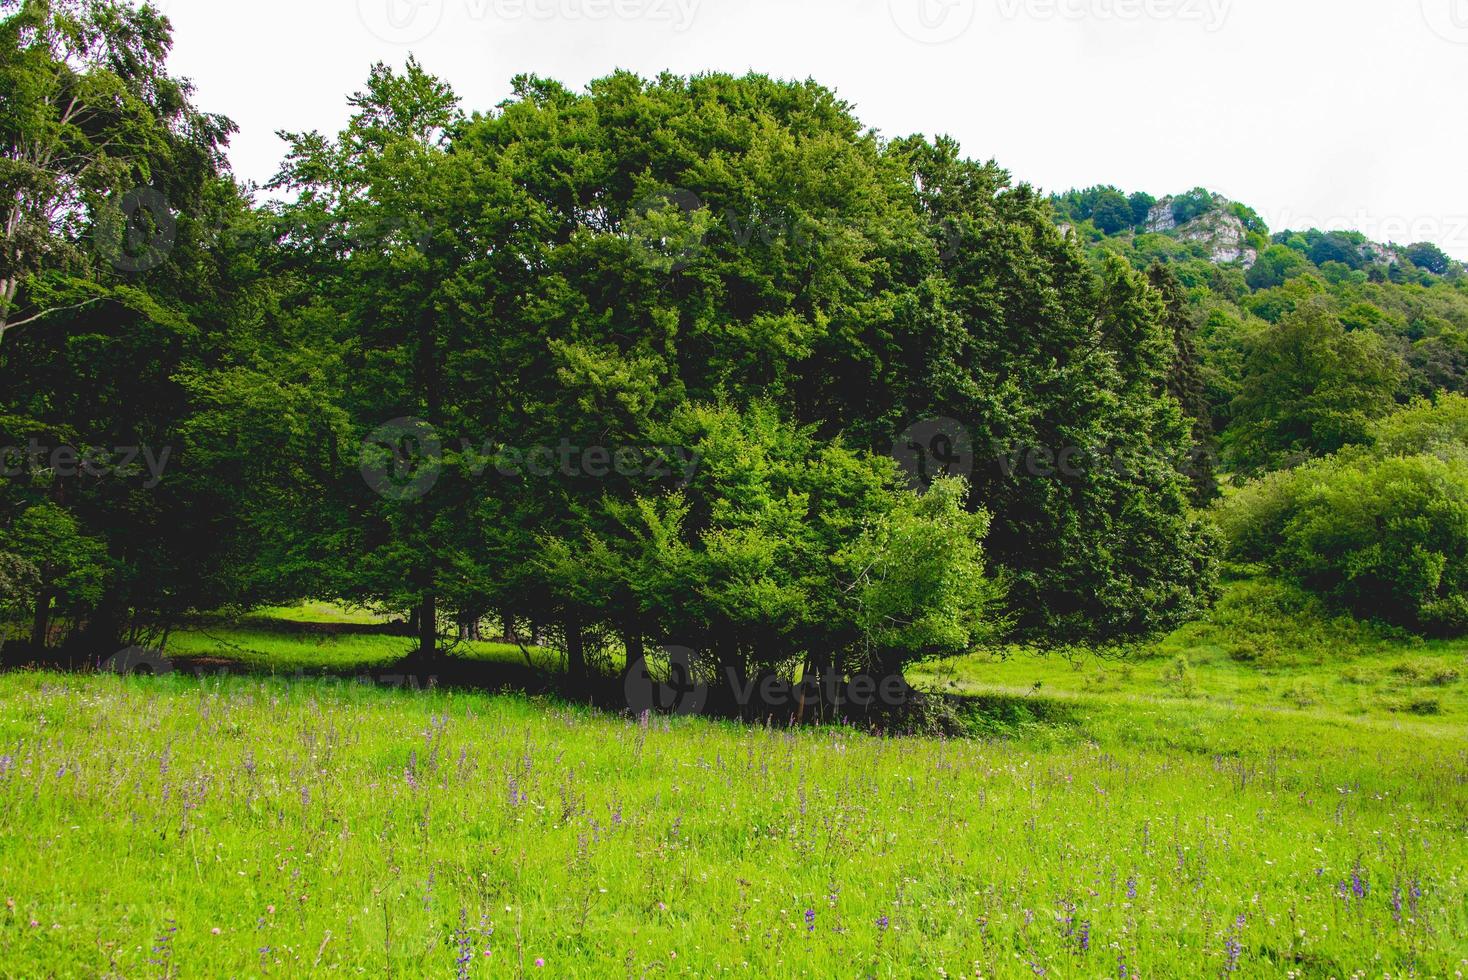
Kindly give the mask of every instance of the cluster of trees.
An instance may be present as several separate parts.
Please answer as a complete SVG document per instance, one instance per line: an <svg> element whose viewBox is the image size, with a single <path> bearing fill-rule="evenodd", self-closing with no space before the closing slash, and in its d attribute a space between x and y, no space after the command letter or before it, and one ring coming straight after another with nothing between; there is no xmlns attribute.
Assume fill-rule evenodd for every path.
<svg viewBox="0 0 1468 980"><path fill-rule="evenodd" d="M577 93L544 78L519 77L503 105L473 113L419 64L374 67L342 133L293 133L269 204L254 204L219 158L230 123L194 109L187 84L167 75L168 24L153 11L107 0L1 0L8 99L1 117L6 193L0 446L40 446L31 463L0 477L0 603L31 621L30 642L106 650L123 641L155 640L190 612L316 597L370 604L412 617L422 655L441 654L456 621L534 625L565 649L573 673L593 672L604 650L680 642L734 675L891 671L998 636L1105 641L1165 630L1205 609L1214 596L1216 534L1193 507L1213 489L1189 459L1209 439L1205 387L1182 283L1163 269L1146 276L1119 256L1096 264L1056 229L1048 201L943 139L879 139L827 88L760 77L609 75ZM922 419L958 419L979 456L970 474L914 488L892 458L903 431ZM106 447L168 448L173 463L156 486L128 469L66 465L53 446L87 457ZM604 460L624 449L697 466L517 468L536 447L575 447ZM361 475L365 462L390 468L412 455L434 478L420 493L386 493ZM1064 469L998 465L1030 450L1067 451Z"/></svg>
<svg viewBox="0 0 1468 980"><path fill-rule="evenodd" d="M1178 222L1223 209L1241 219L1255 262L1218 263L1206 236L1148 233L1137 224L1118 229L1096 217L1101 202L1121 196L1114 188L1096 188L1055 197L1058 218L1074 224L1097 266L1121 256L1137 269L1167 269L1184 293L1174 306L1191 342L1202 399L1194 414L1206 418L1226 473L1243 488L1215 509L1234 559L1263 564L1361 616L1436 634L1468 631L1468 570L1464 564L1464 501L1468 499L1468 427L1463 424L1468 386L1468 278L1463 267L1429 242L1405 247L1378 245L1359 232L1269 232L1251 211L1198 190L1171 201Z"/></svg>

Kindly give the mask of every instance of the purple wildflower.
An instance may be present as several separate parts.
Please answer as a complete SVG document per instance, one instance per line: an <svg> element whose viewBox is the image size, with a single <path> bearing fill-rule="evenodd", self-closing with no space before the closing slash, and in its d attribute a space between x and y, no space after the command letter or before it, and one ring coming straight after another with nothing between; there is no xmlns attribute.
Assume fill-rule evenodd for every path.
<svg viewBox="0 0 1468 980"><path fill-rule="evenodd" d="M1245 914L1240 913L1235 922L1235 928L1226 936L1225 947L1226 960L1224 970L1227 975L1236 972L1242 951L1242 945L1239 938L1245 928L1247 920Z"/></svg>
<svg viewBox="0 0 1468 980"><path fill-rule="evenodd" d="M1227 938L1225 943L1226 961L1224 969L1226 973L1236 972L1242 949L1238 939L1231 933Z"/></svg>
<svg viewBox="0 0 1468 980"><path fill-rule="evenodd" d="M473 946L467 924L467 911L461 907L460 914L459 927L455 934L459 950L459 954L456 960L458 980L468 980L470 975L469 966L473 959Z"/></svg>
<svg viewBox="0 0 1468 980"><path fill-rule="evenodd" d="M814 932L815 928L816 913L814 909L810 908L805 911L805 920L808 933L809 932Z"/></svg>

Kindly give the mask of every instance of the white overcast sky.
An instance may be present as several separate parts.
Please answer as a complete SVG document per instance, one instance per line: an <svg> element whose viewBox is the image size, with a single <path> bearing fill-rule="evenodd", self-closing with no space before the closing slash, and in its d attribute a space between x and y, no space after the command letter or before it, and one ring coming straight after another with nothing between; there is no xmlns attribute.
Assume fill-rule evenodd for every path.
<svg viewBox="0 0 1468 980"><path fill-rule="evenodd" d="M454 86L468 108L490 108L507 95L512 75L531 71L577 87L618 67L642 73L721 71L816 79L838 91L866 125L890 134L951 134L971 157L994 158L1020 179L1050 191L1105 182L1162 196L1201 185L1255 206L1272 227L1353 227L1381 240L1432 240L1468 261L1468 130L1462 111L1468 87L1468 0L250 0L162 0L177 35L172 69L195 80L201 107L231 116L241 126L230 156L241 178L263 181L273 174L283 152L275 129L336 131L346 118L345 95L361 87L372 61L402 62L410 51Z"/></svg>

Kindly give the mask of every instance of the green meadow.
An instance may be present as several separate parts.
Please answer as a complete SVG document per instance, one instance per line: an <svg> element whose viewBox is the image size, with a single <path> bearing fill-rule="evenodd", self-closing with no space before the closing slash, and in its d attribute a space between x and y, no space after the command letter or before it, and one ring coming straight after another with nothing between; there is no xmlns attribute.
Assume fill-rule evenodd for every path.
<svg viewBox="0 0 1468 980"><path fill-rule="evenodd" d="M366 669L402 656L402 638L288 633L279 620L331 619L330 610L283 610L180 632L168 648L177 670L158 677L14 672L0 681L0 976L354 976L643 976L1458 977L1468 955L1468 644L1430 644L1325 616L1295 593L1264 581L1238 581L1208 620L1129 655L976 655L933 665L915 678L924 689L953 693L967 737L894 737L837 726L794 730L691 718L619 716L542 697L400 687L302 675L304 668ZM189 668L191 656L209 666L252 650L248 675ZM523 661L519 648L480 644L464 655ZM1272 600L1278 614L1266 632L1246 618Z"/></svg>

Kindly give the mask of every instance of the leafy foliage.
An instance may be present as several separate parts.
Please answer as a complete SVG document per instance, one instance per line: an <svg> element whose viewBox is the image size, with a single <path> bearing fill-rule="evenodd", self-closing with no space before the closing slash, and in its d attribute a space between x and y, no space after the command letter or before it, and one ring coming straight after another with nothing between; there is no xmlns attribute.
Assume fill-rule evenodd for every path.
<svg viewBox="0 0 1468 980"><path fill-rule="evenodd" d="M1223 507L1222 524L1229 529L1234 553L1243 559L1263 561L1308 588L1360 616L1426 632L1460 633L1468 628L1468 461L1417 455L1330 459L1290 473L1276 474L1232 499Z"/></svg>

